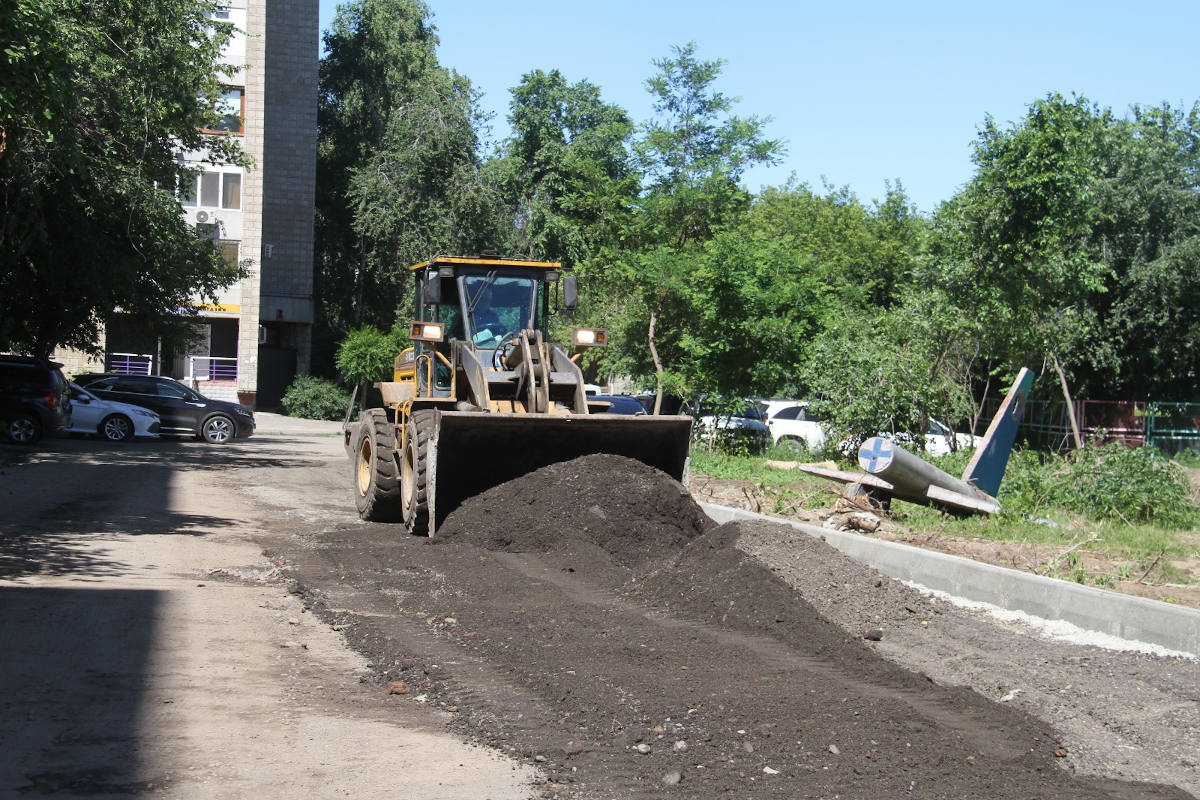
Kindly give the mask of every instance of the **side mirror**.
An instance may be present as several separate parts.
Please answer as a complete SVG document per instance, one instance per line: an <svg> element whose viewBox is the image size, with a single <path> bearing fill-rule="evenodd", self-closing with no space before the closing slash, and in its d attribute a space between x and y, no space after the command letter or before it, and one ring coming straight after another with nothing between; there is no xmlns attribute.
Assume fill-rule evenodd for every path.
<svg viewBox="0 0 1200 800"><path fill-rule="evenodd" d="M572 311L576 309L578 302L578 280L576 274L568 274L563 277L563 286L564 308Z"/></svg>
<svg viewBox="0 0 1200 800"><path fill-rule="evenodd" d="M436 269L430 269L425 279L424 288L424 301L425 305L437 305L441 303L441 277Z"/></svg>

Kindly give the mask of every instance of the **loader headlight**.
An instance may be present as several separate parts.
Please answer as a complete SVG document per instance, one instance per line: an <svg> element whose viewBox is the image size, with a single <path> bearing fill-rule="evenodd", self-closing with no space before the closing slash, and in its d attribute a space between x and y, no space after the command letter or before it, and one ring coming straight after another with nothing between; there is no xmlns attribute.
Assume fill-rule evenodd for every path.
<svg viewBox="0 0 1200 800"><path fill-rule="evenodd" d="M573 343L576 347L602 347L607 345L607 331L604 329L582 328L575 328L572 335Z"/></svg>
<svg viewBox="0 0 1200 800"><path fill-rule="evenodd" d="M444 325L440 323L423 322L415 321L410 324L410 331L409 338L414 341L436 342L440 342L444 340Z"/></svg>

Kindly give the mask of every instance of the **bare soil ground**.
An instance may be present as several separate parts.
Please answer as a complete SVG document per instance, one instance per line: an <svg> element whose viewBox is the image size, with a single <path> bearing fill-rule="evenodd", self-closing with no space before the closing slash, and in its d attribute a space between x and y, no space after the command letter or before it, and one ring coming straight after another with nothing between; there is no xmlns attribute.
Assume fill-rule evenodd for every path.
<svg viewBox="0 0 1200 800"><path fill-rule="evenodd" d="M1151 563L1148 569L1131 569L1128 563L1083 548L1073 549L1080 539L1067 532L1061 545L1046 545L957 536L941 530L914 530L883 516L878 528L867 535L969 558L982 562L1057 577L1081 569L1094 586L1095 576L1104 576L1108 582L1104 588L1128 594L1200 608L1200 557L1171 559L1171 566L1186 577L1188 583L1165 581L1158 575L1158 563ZM847 504L820 511L791 507L780 513L754 482L742 480L724 480L702 475L692 475L690 485L691 491L699 500L745 509L820 526L845 528L853 525L850 516L861 509ZM1200 469L1189 469L1189 479L1200 498ZM1068 568L1064 555L1068 550L1077 553L1078 560ZM1196 543L1196 553L1200 554L1200 536L1181 537ZM1124 572L1130 573L1128 579L1115 579ZM830 489L831 498L837 489Z"/></svg>

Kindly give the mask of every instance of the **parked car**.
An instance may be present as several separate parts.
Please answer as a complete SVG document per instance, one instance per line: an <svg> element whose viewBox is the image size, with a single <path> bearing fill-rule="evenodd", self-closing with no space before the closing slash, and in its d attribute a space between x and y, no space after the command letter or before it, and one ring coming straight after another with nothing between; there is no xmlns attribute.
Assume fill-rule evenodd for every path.
<svg viewBox="0 0 1200 800"><path fill-rule="evenodd" d="M751 453L762 453L771 443L771 433L755 403L746 399L724 400L709 396L703 396L697 400L684 405L683 413L691 415L695 419L694 434L697 438L735 450L744 450Z"/></svg>
<svg viewBox="0 0 1200 800"><path fill-rule="evenodd" d="M72 382L68 387L72 405L71 424L66 430L71 433L97 435L109 441L120 442L136 437L158 437L161 424L159 414L143 407L105 399Z"/></svg>
<svg viewBox="0 0 1200 800"><path fill-rule="evenodd" d="M789 447L799 452L814 452L822 450L826 443L827 435L818 418L811 410L808 403L803 401L773 401L766 401L766 421L771 433L773 444Z"/></svg>
<svg viewBox="0 0 1200 800"><path fill-rule="evenodd" d="M950 442L954 442L954 450L959 451L976 446L974 436L968 433L954 433L944 424L931 418L924 434L925 452L930 455L939 456L949 454L952 450ZM916 435L904 433L880 433L881 437L896 441L902 445L915 451L920 450Z"/></svg>
<svg viewBox="0 0 1200 800"><path fill-rule="evenodd" d="M160 434L192 434L212 444L226 443L235 438L252 436L256 427L253 413L249 408L236 403L208 398L176 380L160 376L127 375L107 373L96 373L77 376L75 382L101 398L141 406L157 413L161 419Z"/></svg>
<svg viewBox="0 0 1200 800"><path fill-rule="evenodd" d="M47 434L61 433L70 425L71 407L66 380L62 373L60 363L31 357L14 355L0 355L0 438L20 444L34 444Z"/></svg>
<svg viewBox="0 0 1200 800"><path fill-rule="evenodd" d="M588 402L601 401L611 404L601 413L608 413L630 415L644 415L646 411L642 404L633 397L620 395L603 395L597 394L588 396Z"/></svg>

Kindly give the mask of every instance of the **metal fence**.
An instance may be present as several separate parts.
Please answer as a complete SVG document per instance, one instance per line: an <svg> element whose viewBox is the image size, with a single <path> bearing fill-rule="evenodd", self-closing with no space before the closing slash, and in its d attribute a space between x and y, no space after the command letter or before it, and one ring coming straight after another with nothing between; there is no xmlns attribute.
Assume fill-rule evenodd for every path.
<svg viewBox="0 0 1200 800"><path fill-rule="evenodd" d="M236 381L238 374L238 358L190 356L188 360L188 373L186 377L188 381Z"/></svg>
<svg viewBox="0 0 1200 800"><path fill-rule="evenodd" d="M1147 442L1154 445L1162 451L1174 454L1185 450L1200 451L1200 403L1148 403L1144 417Z"/></svg>
<svg viewBox="0 0 1200 800"><path fill-rule="evenodd" d="M109 353L106 360L106 371L109 372L130 375L148 375L153 374L153 367L154 357L148 354L118 353Z"/></svg>
<svg viewBox="0 0 1200 800"><path fill-rule="evenodd" d="M1200 450L1200 403L1080 400L1074 403L1075 414L1083 441L1118 441L1132 447L1151 445L1166 453L1174 454L1184 450ZM1031 401L1026 404L1018 438L1028 447L1058 451L1073 448L1073 441L1067 406L1063 401ZM981 424L987 424L1002 401L995 397L986 402Z"/></svg>

